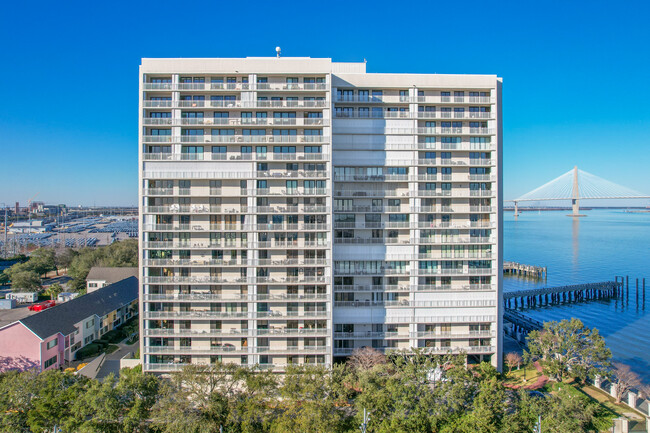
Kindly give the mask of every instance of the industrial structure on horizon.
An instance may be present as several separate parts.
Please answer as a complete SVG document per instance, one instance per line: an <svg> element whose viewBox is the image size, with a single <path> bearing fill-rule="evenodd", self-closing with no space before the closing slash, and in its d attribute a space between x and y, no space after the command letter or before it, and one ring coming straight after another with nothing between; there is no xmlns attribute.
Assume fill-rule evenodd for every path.
<svg viewBox="0 0 650 433"><path fill-rule="evenodd" d="M141 354L144 371L166 373L188 364L231 363L260 366L281 372L288 364L331 364L364 346L384 350L420 347L436 354L466 353L469 362L488 361L501 367L502 312L501 79L493 75L446 75L366 73L366 63L333 63L331 59L283 58L143 59L140 69L139 156Z"/></svg>

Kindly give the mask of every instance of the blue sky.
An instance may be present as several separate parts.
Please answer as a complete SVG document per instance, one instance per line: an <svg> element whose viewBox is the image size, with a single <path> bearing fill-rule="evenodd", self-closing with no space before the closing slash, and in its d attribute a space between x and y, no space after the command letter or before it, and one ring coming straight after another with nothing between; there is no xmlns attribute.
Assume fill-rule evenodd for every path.
<svg viewBox="0 0 650 433"><path fill-rule="evenodd" d="M4 3L0 16L2 99L0 106L0 202L25 202L35 194L46 203L121 205L137 203L137 117L138 67L141 57L224 57L273 56L275 46L280 45L284 56L332 57L335 61L368 61L368 72L457 73L499 74L504 80L504 187L506 199L518 196L579 165L580 169L650 194L650 79L650 26L646 23L650 12L649 2L554 1L522 2L360 2L346 1L282 3L268 2L182 2L160 1L152 2L91 2L61 1Z"/></svg>

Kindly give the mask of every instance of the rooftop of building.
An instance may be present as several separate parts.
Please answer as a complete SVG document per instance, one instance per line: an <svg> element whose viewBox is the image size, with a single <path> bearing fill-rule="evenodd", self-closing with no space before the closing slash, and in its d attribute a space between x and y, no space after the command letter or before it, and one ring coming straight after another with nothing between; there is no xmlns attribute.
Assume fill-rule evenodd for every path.
<svg viewBox="0 0 650 433"><path fill-rule="evenodd" d="M133 276L118 282L108 285L93 292L83 295L64 303L55 306L33 315L20 319L19 322L36 334L39 338L44 339L58 333L68 335L76 331L75 324L93 315L103 316L125 305L130 303L138 298L138 279Z"/></svg>
<svg viewBox="0 0 650 433"><path fill-rule="evenodd" d="M112 284L132 276L137 278L138 274L138 268L134 267L98 267L96 266L91 268L85 280L95 280L106 281L107 284Z"/></svg>
<svg viewBox="0 0 650 433"><path fill-rule="evenodd" d="M263 71L270 74L293 73L309 74L330 73L366 73L366 62L332 62L332 58L288 57L247 57L245 58L142 58L141 73L220 73L259 73Z"/></svg>
<svg viewBox="0 0 650 433"><path fill-rule="evenodd" d="M202 74L229 73L245 74L249 73L278 74L307 74L330 73L334 74L332 85L343 87L347 85L361 85L371 87L399 87L410 86L433 87L465 87L469 84L477 88L494 87L496 81L502 80L493 74L459 74L387 73L377 72L367 73L366 68L366 62L333 62L331 58L289 57L248 57L244 58L142 58L141 73L162 74Z"/></svg>

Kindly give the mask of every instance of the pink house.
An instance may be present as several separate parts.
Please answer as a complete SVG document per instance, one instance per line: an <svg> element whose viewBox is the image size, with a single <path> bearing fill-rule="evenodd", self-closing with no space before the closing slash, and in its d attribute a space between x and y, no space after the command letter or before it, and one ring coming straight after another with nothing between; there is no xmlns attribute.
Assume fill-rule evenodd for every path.
<svg viewBox="0 0 650 433"><path fill-rule="evenodd" d="M138 278L130 277L64 303L12 323L0 329L0 372L13 369L24 370L31 368L42 370L64 367L66 362L74 359L76 351L100 337L107 332L121 325L137 313L138 287Z"/></svg>

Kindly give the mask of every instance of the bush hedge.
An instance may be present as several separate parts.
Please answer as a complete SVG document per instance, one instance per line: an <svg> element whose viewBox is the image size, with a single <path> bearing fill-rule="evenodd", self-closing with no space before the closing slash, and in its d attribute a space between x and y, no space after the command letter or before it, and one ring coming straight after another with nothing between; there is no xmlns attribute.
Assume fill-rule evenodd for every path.
<svg viewBox="0 0 650 433"><path fill-rule="evenodd" d="M80 349L76 352L76 359L80 360L85 358L99 354L103 350L105 346L97 342L93 342L84 347Z"/></svg>

